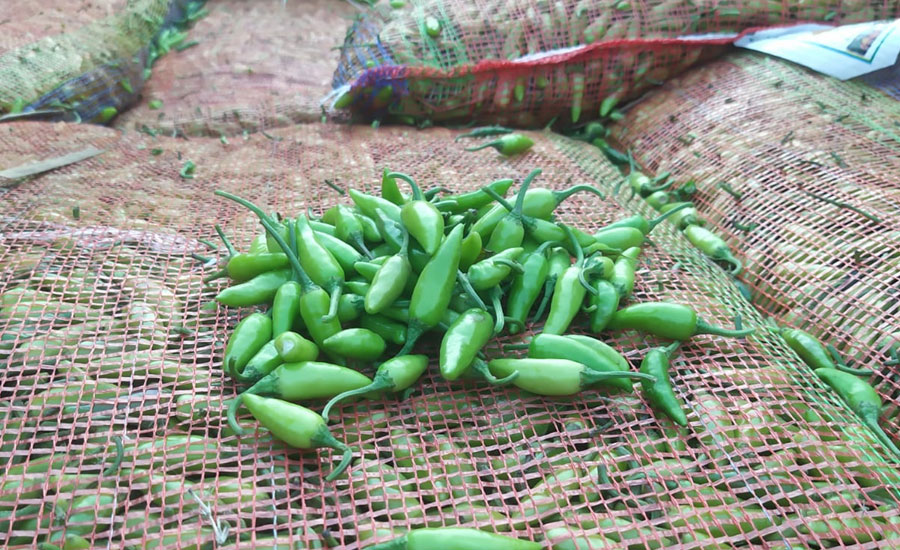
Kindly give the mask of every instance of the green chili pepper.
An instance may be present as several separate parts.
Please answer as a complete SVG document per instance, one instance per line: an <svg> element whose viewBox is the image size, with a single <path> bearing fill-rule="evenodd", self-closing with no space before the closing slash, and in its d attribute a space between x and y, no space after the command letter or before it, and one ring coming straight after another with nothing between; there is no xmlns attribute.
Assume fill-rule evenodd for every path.
<svg viewBox="0 0 900 550"><path fill-rule="evenodd" d="M494 321L486 311L478 308L473 308L465 311L453 322L444 334L441 344L439 356L440 373L443 378L453 381L461 377L471 366L477 355L490 339L494 332Z"/></svg>
<svg viewBox="0 0 900 550"><path fill-rule="evenodd" d="M528 346L528 357L536 359L564 359L580 363L597 372L629 372L628 363L617 360L611 362L608 355L597 353L594 348L582 342L563 336L542 333L534 336ZM633 384L630 380L623 378L609 378L603 384L627 391L633 391Z"/></svg>
<svg viewBox="0 0 900 550"><path fill-rule="evenodd" d="M505 280L514 269L517 273L523 272L522 266L515 261L524 250L520 247L506 249L471 266L466 274L474 290L485 290L495 287Z"/></svg>
<svg viewBox="0 0 900 550"><path fill-rule="evenodd" d="M228 423L237 435L245 435L235 416L237 411L248 395L258 395L276 398L293 402L334 397L343 392L367 386L372 382L367 376L354 370L334 364L312 361L293 363L287 363L278 367L235 398L231 403L227 411Z"/></svg>
<svg viewBox="0 0 900 550"><path fill-rule="evenodd" d="M231 368L227 363L225 366L227 373L235 380L243 384L253 384L271 372L276 368L284 363L273 340L264 345L250 360L241 372Z"/></svg>
<svg viewBox="0 0 900 550"><path fill-rule="evenodd" d="M371 283L375 276L378 270L382 267L383 263L367 262L356 262L354 265L354 269L358 274Z"/></svg>
<svg viewBox="0 0 900 550"><path fill-rule="evenodd" d="M383 338L374 332L363 328L349 328L332 335L323 342L324 349L331 354L354 360L371 361L381 356L386 348L386 343Z"/></svg>
<svg viewBox="0 0 900 550"><path fill-rule="evenodd" d="M698 334L709 334L734 337L742 337L753 333L756 329L731 330L707 324L703 321L698 319L696 312L688 306L680 304L661 302L646 302L628 306L617 311L608 325L609 330L636 330L663 338L681 341L685 341Z"/></svg>
<svg viewBox="0 0 900 550"><path fill-rule="evenodd" d="M389 318L382 315L363 315L360 321L360 326L378 334L387 342L397 345L402 345L406 342L407 330L406 325Z"/></svg>
<svg viewBox="0 0 900 550"><path fill-rule="evenodd" d="M645 374L626 371L595 371L580 363L565 359L540 359L536 358L520 359L501 358L490 361L489 367L492 373L500 377L506 377L519 373L512 383L519 388L539 395L550 396L558 396L573 395L594 384L617 378L648 379L655 382L654 377Z"/></svg>
<svg viewBox="0 0 900 550"><path fill-rule="evenodd" d="M360 395L369 394L383 390L394 392L400 392L412 386L426 370L428 363L428 357L424 355L402 355L393 358L379 365L371 384L357 389L345 391L331 399L324 408L322 415L327 421L331 408L338 403L350 397Z"/></svg>
<svg viewBox="0 0 900 550"><path fill-rule="evenodd" d="M314 361L318 358L319 350L315 343L292 331L286 331L278 335L274 340L274 346L277 351L279 356L284 363L293 363L309 361Z"/></svg>
<svg viewBox="0 0 900 550"><path fill-rule="evenodd" d="M378 208L375 211L375 218L376 224L385 241L395 252L401 250L404 246L405 233L407 232L403 224L393 221L386 215L382 209Z"/></svg>
<svg viewBox="0 0 900 550"><path fill-rule="evenodd" d="M804 362L813 369L826 368L836 368L831 356L821 342L809 333L798 329L785 328L780 331L782 337L791 349L797 353Z"/></svg>
<svg viewBox="0 0 900 550"><path fill-rule="evenodd" d="M437 251L425 266L418 279L411 298L409 310L410 318L407 334L407 341L398 355L407 355L423 332L438 324L447 309L457 277L463 230L463 226L456 226L445 239Z"/></svg>
<svg viewBox="0 0 900 550"><path fill-rule="evenodd" d="M316 232L316 237L319 243L330 252L332 256L336 259L345 273L352 273L354 264L364 259L363 255L358 252L353 247L336 237L325 233Z"/></svg>
<svg viewBox="0 0 900 550"><path fill-rule="evenodd" d="M467 271L478 259L482 253L482 240L479 233L473 231L468 233L463 240L461 245L460 270Z"/></svg>
<svg viewBox="0 0 900 550"><path fill-rule="evenodd" d="M714 233L705 228L695 225L689 225L684 229L684 233L688 240L702 252L714 260L728 263L732 268L728 271L733 275L738 275L742 270L742 263L733 254L725 241Z"/></svg>
<svg viewBox="0 0 900 550"><path fill-rule="evenodd" d="M563 190L554 190L543 188L534 188L529 190L526 194L523 210L525 215L544 220L550 220L557 207L568 198L577 193L584 191L597 195L601 199L605 199L605 194L594 186L583 184L579 184Z"/></svg>
<svg viewBox="0 0 900 550"><path fill-rule="evenodd" d="M561 334L565 333L575 316L581 308L587 290L580 282L584 261L584 253L571 230L567 226L562 225L571 245L576 250L576 262L566 269L556 282L553 294L549 314L541 332L548 334Z"/></svg>
<svg viewBox="0 0 900 550"><path fill-rule="evenodd" d="M452 527L443 527L439 528L423 528L412 530L407 534L387 542L369 546L364 550L513 550L540 550L541 544L533 542L521 540L472 528Z"/></svg>
<svg viewBox="0 0 900 550"><path fill-rule="evenodd" d="M848 405L855 414L862 420L863 424L871 430L882 444L895 455L900 456L900 451L878 423L882 407L882 401L875 389L865 381L851 374L832 368L817 368L815 372L817 376L828 384Z"/></svg>
<svg viewBox="0 0 900 550"><path fill-rule="evenodd" d="M258 254L236 254L230 257L226 265L226 270L229 278L237 282L243 282L248 281L261 274L287 267L289 263L286 255L282 253L262 253Z"/></svg>
<svg viewBox="0 0 900 550"><path fill-rule="evenodd" d="M383 169L381 184L381 197L396 205L401 206L407 202L408 198L401 191L396 181L396 178L391 176L391 172L386 168Z"/></svg>
<svg viewBox="0 0 900 550"><path fill-rule="evenodd" d="M656 191L644 199L650 206L659 211L664 205L669 203L672 199L671 195L665 191Z"/></svg>
<svg viewBox="0 0 900 550"><path fill-rule="evenodd" d="M356 206L365 215L373 219L376 219L375 211L380 208L390 219L398 223L402 223L401 216L401 207L389 200L360 192L349 188L348 193Z"/></svg>
<svg viewBox="0 0 900 550"><path fill-rule="evenodd" d="M624 251L616 261L613 268L613 271L610 277L610 281L616 289L619 295L620 300L628 298L632 293L635 281L635 273L637 265L637 260L641 252L640 247L633 247Z"/></svg>
<svg viewBox="0 0 900 550"><path fill-rule="evenodd" d="M634 247L640 247L643 243L645 239L645 234L639 229L632 227L617 227L613 228L604 228L593 235L594 240L594 244L585 249L585 254L592 254L595 250L590 247L595 247L603 251L598 245L615 249L624 250Z"/></svg>
<svg viewBox="0 0 900 550"><path fill-rule="evenodd" d="M525 177L518 193L515 206L509 209L508 214L502 218L491 232L486 248L494 252L501 252L506 249L521 246L525 234L524 223L524 216L522 211L527 190L533 180L541 173L541 169L535 169ZM505 208L510 206L503 198L495 194L490 188L486 187L481 190L491 196Z"/></svg>
<svg viewBox="0 0 900 550"><path fill-rule="evenodd" d="M700 225L697 211L692 202L676 202L674 203L667 203L660 208L660 212L667 213L674 210L675 214L669 219L673 224L681 230L685 229L689 225Z"/></svg>
<svg viewBox="0 0 900 550"><path fill-rule="evenodd" d="M687 426L687 420L681 400L676 396L672 387L668 372L669 363L671 355L681 343L676 341L667 347L651 349L643 359L640 368L640 372L656 377L656 381L652 383L645 380L641 381L643 391L652 407L658 409L680 426Z"/></svg>
<svg viewBox="0 0 900 550"><path fill-rule="evenodd" d="M620 300L620 295L619 291L613 283L604 279L598 279L594 284L594 291L588 299L589 304L592 309L590 313L590 330L595 333L599 333L605 329L618 308Z"/></svg>
<svg viewBox="0 0 900 550"><path fill-rule="evenodd" d="M279 288L291 278L291 269L279 269L273 271L269 271L256 276L248 281L224 289L216 296L215 300L223 305L231 307L247 307L271 302Z"/></svg>
<svg viewBox="0 0 900 550"><path fill-rule="evenodd" d="M646 197L656 192L665 190L669 188L674 184L674 180L670 180L668 172L662 174L651 180L648 176L636 170L632 159L630 172L623 181L616 185L613 191L617 194L622 183L627 183L631 189L632 197L635 193L642 197Z"/></svg>
<svg viewBox="0 0 900 550"><path fill-rule="evenodd" d="M373 256L365 244L362 222L350 208L344 205L336 205L335 236L350 244L369 259Z"/></svg>
<svg viewBox="0 0 900 550"><path fill-rule="evenodd" d="M543 297L538 309L533 319L540 319L550 302L557 282L572 263L569 253L564 248L558 247L552 249L548 260L548 275L544 287Z"/></svg>
<svg viewBox="0 0 900 550"><path fill-rule="evenodd" d="M265 232L256 236L251 243L248 249L248 254L251 255L268 254L269 252L266 238L267 236Z"/></svg>
<svg viewBox="0 0 900 550"><path fill-rule="evenodd" d="M410 185L413 191L413 199L402 206L401 213L401 220L409 233L423 248L428 255L433 255L440 245L444 232L444 225L443 218L435 206L425 199L420 188L412 178L405 174L399 173L390 173L390 177L404 180Z"/></svg>
<svg viewBox="0 0 900 550"><path fill-rule="evenodd" d="M364 281L354 280L352 281L346 281L344 286L346 290L353 294L365 297L370 287L369 283Z"/></svg>
<svg viewBox="0 0 900 550"><path fill-rule="evenodd" d="M352 450L336 439L327 428L325 420L314 412L304 407L276 399L247 394L243 399L252 415L277 438L292 447L302 449L311 449L321 447L329 447L343 452L343 457L339 465L324 479L331 481L343 472L352 461Z"/></svg>
<svg viewBox="0 0 900 550"><path fill-rule="evenodd" d="M528 151L534 144L533 140L521 134L517 134L513 133L504 135L497 139L477 146L466 148L466 151L477 151L488 147L492 147L504 156L511 156Z"/></svg>
<svg viewBox="0 0 900 550"><path fill-rule="evenodd" d="M376 222L370 217L365 215L357 209L353 211L362 226L364 240L369 242L378 243L383 241L383 238L379 231Z"/></svg>
<svg viewBox="0 0 900 550"><path fill-rule="evenodd" d="M666 219L671 217L685 209L691 206L691 203L671 203L664 206L661 210L662 214L651 220L649 220L643 216L638 214L628 217L608 225L602 230L609 230L617 228L628 227L638 229L644 235L648 234L659 224ZM673 223L678 225L673 217Z"/></svg>
<svg viewBox="0 0 900 550"><path fill-rule="evenodd" d="M411 276L412 268L408 258L409 240L408 234L404 229L402 242L399 252L389 258L379 267L365 296L365 308L367 313L372 314L378 313L393 304L403 292Z"/></svg>
<svg viewBox="0 0 900 550"><path fill-rule="evenodd" d="M274 297L272 307L272 336L275 337L287 331L291 330L300 311L300 301L302 293L302 288L296 281L288 281L279 288Z"/></svg>
<svg viewBox="0 0 900 550"><path fill-rule="evenodd" d="M230 370L240 372L257 352L272 338L272 320L266 315L258 313L253 313L242 320L234 329L226 345L223 364Z"/></svg>
<svg viewBox="0 0 900 550"><path fill-rule="evenodd" d="M491 196L481 190L477 190L472 192L456 195L451 195L444 198L440 205L436 205L439 210L456 214L464 212L471 209L478 209L490 204L493 200ZM501 179L491 183L487 186L500 196L504 196L509 189L514 184L514 179Z"/></svg>
<svg viewBox="0 0 900 550"><path fill-rule="evenodd" d="M476 128L473 129L467 133L458 135L453 142L457 142L462 139L466 138L489 137L491 136L508 134L514 131L508 127L496 126L488 126Z"/></svg>
<svg viewBox="0 0 900 550"><path fill-rule="evenodd" d="M324 323L336 319L339 302L344 283L344 272L341 266L332 254L320 243L316 234L311 228L305 215L301 215L296 219L297 247L300 263L304 270L314 282L328 292L330 296L330 305L327 314L321 318Z"/></svg>
<svg viewBox="0 0 900 550"><path fill-rule="evenodd" d="M547 258L546 251L552 242L545 242L538 246L533 252L525 254L520 260L523 268L522 272L514 276L507 301L506 324L510 333L514 334L523 331L528 313L532 308L548 278L549 268L549 262ZM566 262L569 262L568 254L565 254Z"/></svg>

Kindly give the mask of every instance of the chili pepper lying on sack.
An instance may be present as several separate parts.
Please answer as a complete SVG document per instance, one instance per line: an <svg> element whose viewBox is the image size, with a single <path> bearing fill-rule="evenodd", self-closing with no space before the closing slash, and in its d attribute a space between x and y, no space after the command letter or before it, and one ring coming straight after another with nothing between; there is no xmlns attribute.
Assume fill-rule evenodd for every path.
<svg viewBox="0 0 900 550"><path fill-rule="evenodd" d="M525 152L531 148L534 144L533 140L521 134L517 134L513 133L504 135L497 139L477 146L466 148L466 151L477 151L488 147L492 147L498 151L502 156L511 156Z"/></svg>
<svg viewBox="0 0 900 550"><path fill-rule="evenodd" d="M521 540L472 528L448 527L440 528L423 528L412 530L407 534L387 542L369 546L364 550L513 550L538 550L542 547L540 543Z"/></svg>
<svg viewBox="0 0 900 550"><path fill-rule="evenodd" d="M696 312L687 305L661 302L646 302L627 306L619 310L615 313L607 326L608 330L636 330L663 338L685 341L698 334L708 334L731 337L742 337L754 333L756 329L750 328L739 330L732 330L710 325L698 318Z"/></svg>

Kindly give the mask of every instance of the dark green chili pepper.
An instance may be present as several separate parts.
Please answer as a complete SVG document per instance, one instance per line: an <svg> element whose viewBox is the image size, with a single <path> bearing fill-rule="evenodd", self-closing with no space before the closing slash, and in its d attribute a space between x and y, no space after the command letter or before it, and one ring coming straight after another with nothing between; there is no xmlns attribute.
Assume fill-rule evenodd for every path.
<svg viewBox="0 0 900 550"><path fill-rule="evenodd" d="M223 305L231 307L245 307L271 303L277 291L283 284L291 279L291 268L284 268L260 274L246 282L231 286L223 290L216 296L215 300Z"/></svg>
<svg viewBox="0 0 900 550"><path fill-rule="evenodd" d="M465 151L477 151L488 147L492 147L504 156L511 156L528 151L534 144L533 140L521 134L513 134L504 135L497 139L477 146L466 148Z"/></svg>
<svg viewBox="0 0 900 550"><path fill-rule="evenodd" d="M354 212L348 207L344 205L336 205L335 236L350 244L368 258L372 258L372 254L366 246L362 224Z"/></svg>
<svg viewBox="0 0 900 550"><path fill-rule="evenodd" d="M522 210L527 190L533 180L541 173L541 169L535 169L524 179L517 195L515 206L509 209L508 214L502 218L491 232L486 248L493 252L501 252L506 249L521 246L525 231ZM493 192L488 186L481 190L490 196L505 208L511 206L503 198Z"/></svg>
<svg viewBox="0 0 900 550"><path fill-rule="evenodd" d="M539 550L542 546L538 543L516 539L472 528L449 527L439 528L420 528L411 531L407 534L387 542L369 546L364 550L535 550Z"/></svg>
<svg viewBox="0 0 900 550"><path fill-rule="evenodd" d="M572 261L568 251L562 247L552 248L548 261L548 273L546 281L544 285L543 297L538 309L533 319L537 320L541 318L546 308L550 303L556 284L570 265Z"/></svg>
<svg viewBox="0 0 900 550"><path fill-rule="evenodd" d="M563 229L567 234L569 241L576 252L576 262L566 269L556 282L547 319L542 329L544 333L557 335L565 333L575 316L580 311L587 289L580 283L581 273L585 259L584 254L574 235L568 227L563 225Z"/></svg>
<svg viewBox="0 0 900 550"><path fill-rule="evenodd" d="M491 137L491 136L509 134L515 130L501 126L488 126L476 128L473 129L467 133L458 135L454 140L456 142L464 138L468 138Z"/></svg>
<svg viewBox="0 0 900 550"><path fill-rule="evenodd" d="M814 371L818 377L824 381L847 403L850 408L876 436L883 446L899 457L900 451L894 443L881 427L878 422L882 408L882 401L876 390L865 381L851 374L832 368L819 368Z"/></svg>
<svg viewBox="0 0 900 550"><path fill-rule="evenodd" d="M465 271L476 262L482 253L482 240L480 234L476 232L469 232L467 236L463 239L461 246L460 269Z"/></svg>
<svg viewBox="0 0 900 550"><path fill-rule="evenodd" d="M421 272L413 292L409 307L410 319L407 334L407 341L398 355L407 355L423 332L439 324L448 306L457 277L463 230L463 226L455 226Z"/></svg>
<svg viewBox="0 0 900 550"><path fill-rule="evenodd" d="M351 359L366 361L373 361L382 355L386 348L386 343L383 338L373 331L363 328L349 328L335 334L326 339L323 343L324 349L331 354Z"/></svg>
<svg viewBox="0 0 900 550"><path fill-rule="evenodd" d="M456 214L464 212L471 209L478 209L490 204L493 200L491 196L480 190L476 190L468 193L448 196L437 206L439 210ZM487 186L500 196L504 196L509 189L514 184L514 179L501 179L493 182Z"/></svg>
<svg viewBox="0 0 900 550"><path fill-rule="evenodd" d="M244 384L253 384L271 372L280 365L284 363L273 340L264 345L250 360L243 369L241 373L227 364L225 366L227 372L229 376L238 382Z"/></svg>
<svg viewBox="0 0 900 550"><path fill-rule="evenodd" d="M353 266L355 263L363 260L364 256L351 246L338 238L324 233L316 233L316 237L319 243L337 260L345 274L353 272Z"/></svg>
<svg viewBox="0 0 900 550"><path fill-rule="evenodd" d="M591 141L593 145L601 149L601 150L610 162L617 166L623 166L629 164L631 158L630 154L626 155L607 144L605 140L598 138Z"/></svg>
<svg viewBox="0 0 900 550"><path fill-rule="evenodd" d="M367 313L372 314L378 313L393 304L403 292L411 276L412 268L408 258L409 240L409 234L404 230L399 252L386 260L378 269L366 294L365 307Z"/></svg>
<svg viewBox="0 0 900 550"><path fill-rule="evenodd" d="M279 335L274 340L274 345L281 359L285 363L294 363L308 361L314 361L318 358L319 352L318 348L315 343L308 340L298 333L291 331L286 331Z"/></svg>
<svg viewBox="0 0 900 550"><path fill-rule="evenodd" d="M311 279L330 294L330 305L327 314L322 317L322 322L328 322L336 319L339 302L344 283L344 272L341 266L330 252L320 243L316 234L309 226L308 220L305 215L301 215L296 219L297 249L301 265Z"/></svg>
<svg viewBox="0 0 900 550"><path fill-rule="evenodd" d="M282 253L264 253L260 254L237 254L230 256L226 265L226 270L228 275L233 281L240 282L245 282L263 273L288 267L289 263L286 255Z"/></svg>
<svg viewBox="0 0 900 550"><path fill-rule="evenodd" d="M356 206L363 214L373 219L376 219L375 212L378 208L382 209L389 218L397 223L401 223L401 207L389 200L360 192L351 188L348 193Z"/></svg>
<svg viewBox="0 0 900 550"><path fill-rule="evenodd" d="M549 266L546 251L552 243L546 242L538 246L533 252L525 254L520 260L523 268L522 272L514 276L507 301L506 324L510 333L514 334L522 331L528 315L548 278ZM568 263L568 253L566 259Z"/></svg>
<svg viewBox="0 0 900 550"><path fill-rule="evenodd" d="M318 414L304 407L276 399L267 398L250 394L244 398L248 409L255 418L277 438L292 447L302 449L311 449L321 447L333 448L343 452L343 457L340 463L325 479L330 482L346 469L352 459L351 449L333 437L327 428L325 420Z"/></svg>
<svg viewBox="0 0 900 550"><path fill-rule="evenodd" d="M742 263L732 253L726 242L719 236L705 228L695 225L689 225L684 229L684 233L688 240L702 252L712 259L718 261L722 261L730 264L731 268L729 271L732 275L738 275L742 270Z"/></svg>
<svg viewBox="0 0 900 550"><path fill-rule="evenodd" d="M497 376L506 377L515 373L519 375L512 383L519 388L539 395L550 396L563 396L577 394L587 387L616 378L647 379L655 381L654 377L641 373L625 371L595 371L580 363L565 359L539 359L535 358L521 359L500 358L489 362L490 371Z"/></svg>
<svg viewBox="0 0 900 550"><path fill-rule="evenodd" d="M295 363L287 363L279 366L235 398L231 403L227 411L228 423L237 435L246 435L236 419L236 412L249 395L257 395L276 398L292 402L329 398L349 390L360 388L368 385L372 382L367 376L354 370L334 364L311 361Z"/></svg>
<svg viewBox="0 0 900 550"><path fill-rule="evenodd" d="M520 247L516 247L503 250L471 266L466 274L474 290L484 290L495 287L505 280L514 269L518 274L523 271L522 266L515 261L524 250Z"/></svg>
<svg viewBox="0 0 900 550"><path fill-rule="evenodd" d="M253 313L243 319L234 329L226 345L223 363L227 369L239 372L243 370L246 365L272 338L272 321L269 316L258 313Z"/></svg>
<svg viewBox="0 0 900 550"><path fill-rule="evenodd" d="M610 361L609 355L599 353L591 346L573 339L562 336L542 333L534 336L528 346L528 357L536 359L564 359L580 363L594 371L603 372L629 372L628 363L618 360ZM631 380L623 378L611 378L604 381L605 385L631 392L633 388Z"/></svg>
<svg viewBox="0 0 900 550"><path fill-rule="evenodd" d="M672 199L671 195L665 191L656 191L644 199L650 206L659 211L664 205L669 203Z"/></svg>
<svg viewBox="0 0 900 550"><path fill-rule="evenodd" d="M645 235L649 234L656 226L666 219L676 214L690 206L692 206L691 203L669 203L673 206L667 209L668 205L661 210L662 214L651 220L649 220L643 216L638 214L628 217L608 225L602 230L609 230L624 227L630 227L635 228Z"/></svg>
<svg viewBox="0 0 900 550"><path fill-rule="evenodd" d="M669 364L671 355L681 343L676 341L667 347L651 349L643 359L640 368L640 372L656 377L656 381L652 382L645 380L641 381L643 391L652 407L659 410L680 426L687 426L687 419L683 407L682 401L676 396L672 387L668 372Z"/></svg>
<svg viewBox="0 0 900 550"><path fill-rule="evenodd" d="M300 311L300 303L302 292L301 286L296 281L288 281L279 288L274 297L271 311L272 315L272 336L276 337L285 332L291 330Z"/></svg>
<svg viewBox="0 0 900 550"><path fill-rule="evenodd" d="M836 368L831 356L821 342L809 333L798 329L788 328L783 328L780 332L781 336L791 349L798 354L805 364L814 369L825 368Z"/></svg>
<svg viewBox="0 0 900 550"><path fill-rule="evenodd" d="M696 209L692 202L676 202L674 203L667 203L660 208L660 212L667 213L671 211L675 211L670 220L675 226L682 230L691 224L700 225L700 220Z"/></svg>
<svg viewBox="0 0 900 550"><path fill-rule="evenodd" d="M378 334L387 342L397 345L402 345L406 341L407 331L406 325L389 318L382 315L367 315L362 316L360 322L360 326Z"/></svg>
<svg viewBox="0 0 900 550"><path fill-rule="evenodd" d="M614 264L613 271L609 279L618 292L620 300L627 299L632 293L635 281L635 273L637 265L637 260L641 252L640 247L632 247L623 252Z"/></svg>
<svg viewBox="0 0 900 550"><path fill-rule="evenodd" d="M434 254L441 243L444 233L444 221L442 216L435 206L425 199L420 188L410 176L400 173L391 173L390 176L407 182L413 190L413 199L402 206L401 213L401 220L409 234L418 242L429 256Z"/></svg>
<svg viewBox="0 0 900 550"><path fill-rule="evenodd" d="M685 305L665 302L646 302L628 306L617 311L611 320L607 328L611 330L636 330L663 338L681 341L685 341L698 334L709 334L734 337L742 337L753 333L756 329L731 330L707 324L703 321L698 319L696 312L690 307Z"/></svg>
<svg viewBox="0 0 900 550"><path fill-rule="evenodd" d="M620 300L620 296L619 292L613 283L604 279L598 279L594 284L594 291L588 299L589 304L592 309L590 313L590 330L595 333L599 333L605 329L618 308Z"/></svg>
<svg viewBox="0 0 900 550"><path fill-rule="evenodd" d="M381 183L381 197L394 204L400 206L406 203L408 199L400 190L395 177L392 177L391 172L386 168L384 168Z"/></svg>
<svg viewBox="0 0 900 550"><path fill-rule="evenodd" d="M428 357L424 355L401 355L393 358L379 365L371 384L357 389L346 391L332 398L324 407L322 415L327 421L331 409L340 402L353 396L369 394L383 390L394 392L400 392L412 386L424 373L428 364Z"/></svg>

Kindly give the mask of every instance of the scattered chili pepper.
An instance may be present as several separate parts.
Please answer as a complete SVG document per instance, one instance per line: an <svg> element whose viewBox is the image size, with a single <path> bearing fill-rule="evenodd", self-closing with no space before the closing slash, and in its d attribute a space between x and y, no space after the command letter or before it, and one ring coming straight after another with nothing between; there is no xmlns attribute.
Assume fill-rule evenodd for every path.
<svg viewBox="0 0 900 550"><path fill-rule="evenodd" d="M517 134L513 133L504 135L497 139L475 147L466 148L466 151L477 151L489 147L494 147L502 156L511 156L523 153L530 149L534 144L533 140L521 134Z"/></svg>
<svg viewBox="0 0 900 550"><path fill-rule="evenodd" d="M623 364L618 361L610 361L608 356L597 352L593 347L579 341L562 336L542 333L532 338L528 348L528 358L543 359L564 359L580 363L597 372L628 372L627 363ZM632 382L625 378L610 378L603 381L606 385L627 391L633 391Z"/></svg>
<svg viewBox="0 0 900 550"><path fill-rule="evenodd" d="M713 260L725 262L731 266L729 273L733 275L738 275L742 270L742 262L735 257L732 253L726 242L719 236L705 228L695 225L689 225L684 229L684 233L688 240L702 252Z"/></svg>
<svg viewBox="0 0 900 550"><path fill-rule="evenodd" d="M662 412L677 424L683 426L687 426L687 419L683 409L683 404L674 393L668 373L669 362L672 354L681 343L676 341L667 347L651 349L644 358L640 367L640 372L656 377L656 381L652 382L645 380L641 381L642 389L651 405Z"/></svg>
<svg viewBox="0 0 900 550"><path fill-rule="evenodd" d="M607 328L611 330L636 330L663 338L681 341L685 341L698 334L709 334L734 337L742 337L753 333L756 329L731 330L711 325L698 318L696 312L688 306L680 304L663 302L646 302L627 306L617 311L611 320Z"/></svg>
<svg viewBox="0 0 900 550"><path fill-rule="evenodd" d="M490 136L509 134L515 130L501 126L486 126L473 129L467 133L461 134L453 140L457 142L465 138L469 138L492 137Z"/></svg>

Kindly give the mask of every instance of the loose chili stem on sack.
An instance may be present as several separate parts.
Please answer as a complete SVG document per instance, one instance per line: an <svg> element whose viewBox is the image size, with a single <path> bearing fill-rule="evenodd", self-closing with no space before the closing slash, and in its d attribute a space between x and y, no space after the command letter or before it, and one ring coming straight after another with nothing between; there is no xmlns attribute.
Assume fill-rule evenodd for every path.
<svg viewBox="0 0 900 550"><path fill-rule="evenodd" d="M428 363L428 357L424 355L401 355L393 358L379 365L372 382L368 385L341 393L332 398L325 406L321 416L327 421L329 417L330 410L337 404L353 396L371 394L384 390L395 392L400 392L412 386L426 370Z"/></svg>
<svg viewBox="0 0 900 550"><path fill-rule="evenodd" d="M439 528L421 528L412 530L407 534L390 541L365 547L365 550L540 550L541 544L534 542L521 540L472 528L452 527L441 527Z"/></svg>
<svg viewBox="0 0 900 550"><path fill-rule="evenodd" d="M617 311L606 328L610 330L635 330L660 337L680 341L685 341L698 334L709 334L732 337L741 337L754 333L756 329L731 330L711 325L699 319L696 313L691 307L681 304L662 302L645 302L627 306Z"/></svg>
<svg viewBox="0 0 900 550"><path fill-rule="evenodd" d="M881 443L896 456L900 457L900 451L878 423L882 407L882 402L876 390L865 381L851 374L843 372L833 368L817 368L814 373L825 382L846 402L851 409L876 436Z"/></svg>
<svg viewBox="0 0 900 550"><path fill-rule="evenodd" d="M336 468L325 477L326 481L331 481L341 474L349 465L352 459L352 450L345 444L336 439L327 428L325 420L318 414L304 407L280 400L249 394L244 397L244 401L254 418L277 438L295 449L311 449L325 447L332 448L343 452L342 460Z"/></svg>
<svg viewBox="0 0 900 550"><path fill-rule="evenodd" d="M651 349L643 359L640 368L640 372L656 377L656 381L652 383L645 380L641 381L642 389L652 407L662 412L677 424L681 426L687 426L687 419L683 408L683 404L674 393L668 372L670 358L681 342L675 341L667 347Z"/></svg>

